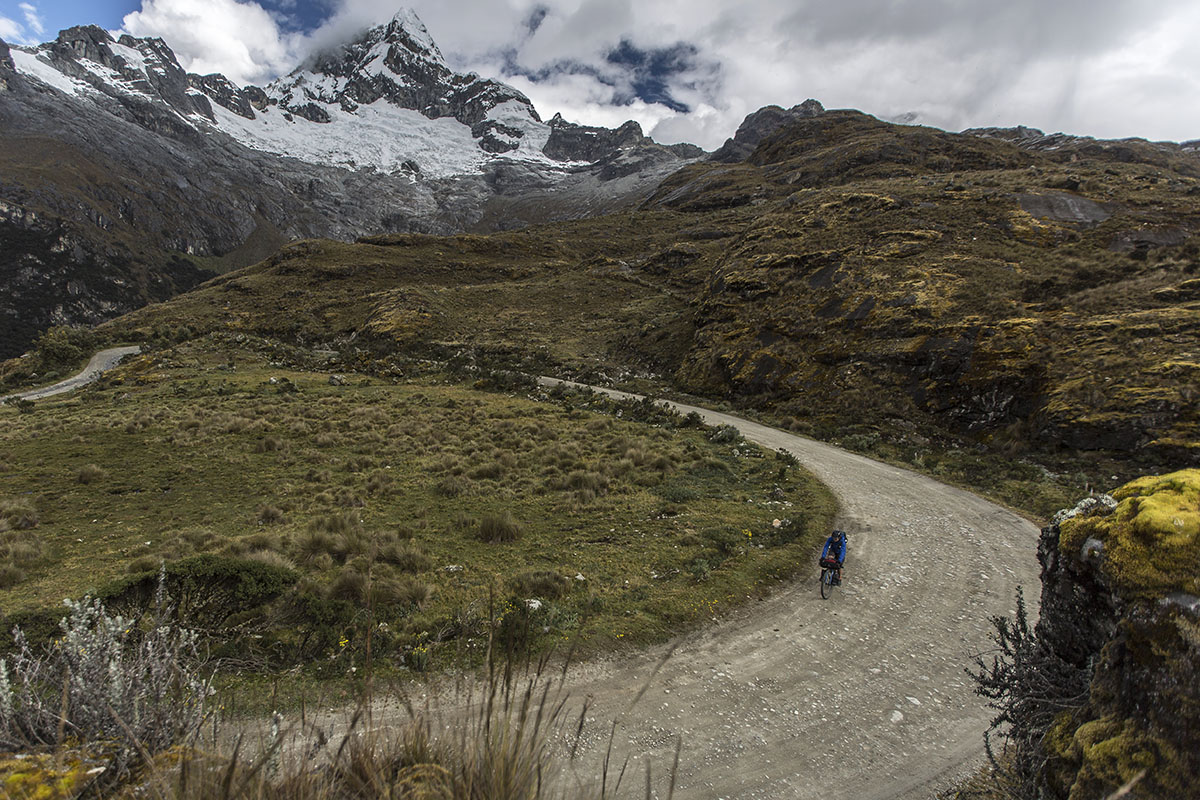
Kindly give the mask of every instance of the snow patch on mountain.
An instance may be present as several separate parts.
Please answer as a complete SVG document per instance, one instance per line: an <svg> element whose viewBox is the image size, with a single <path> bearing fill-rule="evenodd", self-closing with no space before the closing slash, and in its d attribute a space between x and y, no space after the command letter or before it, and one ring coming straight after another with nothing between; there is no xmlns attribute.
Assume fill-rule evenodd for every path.
<svg viewBox="0 0 1200 800"><path fill-rule="evenodd" d="M18 47L12 47L10 51L11 57L18 72L36 79L68 95L79 96L88 92L91 88L86 82L70 77L49 63L40 59L35 53Z"/></svg>
<svg viewBox="0 0 1200 800"><path fill-rule="evenodd" d="M372 167L388 173L413 172L412 165L416 165L423 176L434 177L479 172L487 159L471 136L470 129L452 118L429 119L416 111L378 102L347 113L331 107L329 123L316 123L295 115L289 121L278 108L262 112L253 120L246 119L220 106L214 106L215 126L250 148L294 157L310 163L329 164L356 169Z"/></svg>

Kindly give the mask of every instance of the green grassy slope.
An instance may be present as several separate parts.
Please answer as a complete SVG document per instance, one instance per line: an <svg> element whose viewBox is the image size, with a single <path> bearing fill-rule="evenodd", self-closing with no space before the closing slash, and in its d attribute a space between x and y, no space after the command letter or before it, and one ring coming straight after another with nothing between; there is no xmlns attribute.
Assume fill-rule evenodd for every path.
<svg viewBox="0 0 1200 800"><path fill-rule="evenodd" d="M347 244L311 240L292 245L260 264L213 280L197 291L109 324L110 336L150 339L217 330L241 331L348 353L360 365L481 350L528 369L637 383L727 400L798 429L925 468L934 460L953 481L981 484L980 471L1017 470L992 488L1020 505L1047 466L1067 489L1024 506L1047 514L1087 484L1194 462L1198 439L1195 394L1200 326L1196 193L1200 159L1171 145L1073 142L1053 152L1031 152L1004 141L891 125L854 112L831 112L768 137L745 164L695 164L672 176L640 211L486 236L391 236Z"/></svg>

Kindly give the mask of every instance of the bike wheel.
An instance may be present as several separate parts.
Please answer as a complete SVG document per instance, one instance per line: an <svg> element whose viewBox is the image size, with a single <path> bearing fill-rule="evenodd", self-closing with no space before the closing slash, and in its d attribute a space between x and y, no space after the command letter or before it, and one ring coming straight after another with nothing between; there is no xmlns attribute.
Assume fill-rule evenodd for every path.
<svg viewBox="0 0 1200 800"><path fill-rule="evenodd" d="M833 582L833 572L828 569L822 569L820 582L821 584L821 595L823 599L827 599L832 594Z"/></svg>

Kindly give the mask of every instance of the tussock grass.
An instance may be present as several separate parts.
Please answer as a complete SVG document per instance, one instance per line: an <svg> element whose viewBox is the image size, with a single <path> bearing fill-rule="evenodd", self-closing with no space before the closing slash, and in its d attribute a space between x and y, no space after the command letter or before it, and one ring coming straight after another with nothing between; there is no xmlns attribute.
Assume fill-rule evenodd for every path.
<svg viewBox="0 0 1200 800"><path fill-rule="evenodd" d="M787 477L786 503L771 499L777 470L706 440L704 431L643 404L619 407L587 394L535 393L534 399L485 393L445 384L396 384L357 377L338 387L317 375L265 366L261 352L230 348L214 339L197 339L155 358L192 366L166 369L169 381L97 389L88 403L42 404L33 416L0 407L0 445L13 468L5 476L7 495L52 518L42 561L18 565L24 580L0 591L0 607L13 610L51 608L62 598L204 555L239 561L220 568L230 581L258 580L249 563L299 575L264 604L221 616L214 624L239 630L235 655L248 669L304 663L304 674L338 681L366 648L369 603L377 600L372 650L405 664L419 644L429 670L465 655L478 658L489 631L478 610L496 589L538 591L551 604L530 630L534 648L577 634L585 651L655 640L706 618L685 597L694 585L685 567L700 556L713 565L702 587L708 601L727 602L787 573L801 559L785 552L807 540L718 556L708 541L686 539L687 531L725 525L764 532L773 517L791 516L798 531L823 528L829 501L809 492L801 472ZM87 463L106 465L101 504L75 480L75 469ZM535 587L513 579L530 568L571 577L570 589L559 597L554 581ZM678 505L668 510L660 486L679 486ZM71 468L58 469L47 453L70 452ZM704 457L726 466L719 471L692 471ZM370 588L355 587L350 571L369 577ZM136 418L147 424L126 434L125 423ZM297 391L277 392L283 376Z"/></svg>
<svg viewBox="0 0 1200 800"><path fill-rule="evenodd" d="M86 485L99 481L105 478L107 474L105 470L96 464L89 464L80 468L76 474L76 479L78 483Z"/></svg>
<svg viewBox="0 0 1200 800"><path fill-rule="evenodd" d="M41 517L31 502L25 499L0 500L0 525L4 529L27 530L37 527Z"/></svg>
<svg viewBox="0 0 1200 800"><path fill-rule="evenodd" d="M480 520L477 535L480 540L491 543L504 543L513 542L520 538L522 530L509 509L496 513L485 513Z"/></svg>

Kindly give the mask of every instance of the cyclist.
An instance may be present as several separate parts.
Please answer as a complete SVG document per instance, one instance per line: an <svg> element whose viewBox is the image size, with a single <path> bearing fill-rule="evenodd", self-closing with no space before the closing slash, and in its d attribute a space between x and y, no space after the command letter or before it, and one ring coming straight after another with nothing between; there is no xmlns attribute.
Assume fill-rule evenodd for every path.
<svg viewBox="0 0 1200 800"><path fill-rule="evenodd" d="M846 556L847 540L845 532L840 530L834 530L825 543L820 559L820 566L834 570L834 578L833 585L840 585L842 568Z"/></svg>

